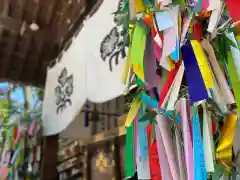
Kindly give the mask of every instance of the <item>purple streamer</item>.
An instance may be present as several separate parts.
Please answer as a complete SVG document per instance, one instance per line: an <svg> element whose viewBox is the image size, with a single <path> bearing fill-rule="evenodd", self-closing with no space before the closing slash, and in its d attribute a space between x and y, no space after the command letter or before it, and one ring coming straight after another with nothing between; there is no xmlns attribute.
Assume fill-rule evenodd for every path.
<svg viewBox="0 0 240 180"><path fill-rule="evenodd" d="M84 115L85 123L85 127L88 127L89 125L89 116L88 107L88 103L86 102L84 106Z"/></svg>
<svg viewBox="0 0 240 180"><path fill-rule="evenodd" d="M182 53L184 58L184 62L186 77L190 99L191 104L208 98L208 93L203 80L197 61L192 47L189 41L183 46L182 51Z"/></svg>

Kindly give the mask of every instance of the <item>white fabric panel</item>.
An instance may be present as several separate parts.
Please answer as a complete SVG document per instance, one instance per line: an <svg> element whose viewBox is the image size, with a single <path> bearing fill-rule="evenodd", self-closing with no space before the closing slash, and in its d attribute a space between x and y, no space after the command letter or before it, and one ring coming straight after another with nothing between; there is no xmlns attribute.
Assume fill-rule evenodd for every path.
<svg viewBox="0 0 240 180"><path fill-rule="evenodd" d="M77 37L77 38L73 40L71 47L64 53L60 62L56 64L53 68L49 69L47 73L47 77L45 87L44 99L43 104L43 115L42 113L43 127L44 135L48 135L57 134L68 126L79 112L86 99L86 65L84 59L80 57L83 56L83 58L85 53L84 50L84 42L86 42L88 38L85 36L86 32L85 28L83 28L81 33ZM65 108L60 109L58 113L57 112L58 107L56 104L57 99L55 91L57 86L59 86L58 79L64 67L67 71L67 76L73 75L73 93L68 97L71 101L71 105L67 102ZM66 85L61 89L65 92L61 94L62 98L66 93ZM63 101L60 102L64 105ZM81 54L81 56L78 55Z"/></svg>
<svg viewBox="0 0 240 180"><path fill-rule="evenodd" d="M96 13L89 19L85 22L83 28L77 36L67 51L63 53L63 55L59 63L52 68L48 70L45 88L45 95L43 105L43 123L44 135L51 135L59 133L65 129L63 133L64 137L83 138L90 136L90 133L86 132L90 127L86 128L84 127L84 118L80 116L76 117L79 113L85 101L88 99L93 102L100 103L113 99L119 96L123 93L125 87L122 83L121 78L124 66L127 48L120 45L123 39L121 33L122 27L117 26L114 20L114 16L113 12L117 11L119 4L119 0L104 0L104 1ZM59 85L58 78L65 67L67 71L67 82L72 82L70 77L72 74L73 92L67 95L71 89L71 84L65 84L58 89L58 92L64 91L60 93L56 93L56 87ZM59 98L62 106L57 113L58 104L56 103ZM61 101L68 99L71 101ZM116 54L118 54L117 61L116 59ZM75 121L83 121L83 122L72 122ZM112 63L109 62L112 57ZM72 131L79 131L78 133Z"/></svg>
<svg viewBox="0 0 240 180"><path fill-rule="evenodd" d="M119 0L104 0L103 3L96 13L89 19L85 25L88 30L88 36L91 40L86 43L88 53L87 62L87 87L88 99L93 102L103 102L114 98L122 94L125 86L121 83L121 77L123 72L125 61L125 57L126 56L122 57L121 50L126 52L126 48L118 47L118 43L124 38L120 34L122 27L115 24L114 19L114 13L118 8ZM118 64L116 65L115 56L119 52ZM101 48L103 51L99 52ZM111 69L109 68L111 63Z"/></svg>

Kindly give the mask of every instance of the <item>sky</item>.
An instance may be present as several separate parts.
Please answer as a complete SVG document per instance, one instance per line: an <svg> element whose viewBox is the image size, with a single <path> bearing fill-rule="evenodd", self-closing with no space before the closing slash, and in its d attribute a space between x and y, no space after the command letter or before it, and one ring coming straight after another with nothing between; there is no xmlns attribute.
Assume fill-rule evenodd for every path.
<svg viewBox="0 0 240 180"><path fill-rule="evenodd" d="M14 102L14 106L17 107L21 108L16 111L23 112L21 109L24 109L24 93L23 88L16 88L15 91L12 92L11 95L12 102ZM34 105L38 110L40 103L38 103L36 104L38 98L37 99L36 93L33 92L37 92L33 90L32 89L30 100L30 111L33 110ZM4 83L0 82L0 89L5 89L9 87L8 83ZM13 122L17 119L19 119L19 117L16 113L15 115L11 116L11 121Z"/></svg>
<svg viewBox="0 0 240 180"><path fill-rule="evenodd" d="M13 93L12 91L11 98L12 100L18 104L24 104L24 96L23 89L21 88L16 88L16 89ZM34 93L30 93L32 94L31 99L31 103L29 103L33 106L35 103L37 99L36 98L35 96L34 98ZM0 83L0 88L4 88L8 87L8 83L7 82L5 83Z"/></svg>

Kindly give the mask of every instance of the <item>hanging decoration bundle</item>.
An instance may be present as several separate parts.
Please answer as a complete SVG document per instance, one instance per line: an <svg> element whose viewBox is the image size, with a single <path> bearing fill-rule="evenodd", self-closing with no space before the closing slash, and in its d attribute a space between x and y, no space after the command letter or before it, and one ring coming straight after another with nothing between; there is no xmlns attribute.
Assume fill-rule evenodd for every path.
<svg viewBox="0 0 240 180"><path fill-rule="evenodd" d="M121 15L118 22L128 29L125 40L129 46L127 59L122 79L125 85L131 78L137 86L130 105L130 109L125 121L126 133L126 157L125 172L126 178L135 179L137 173L138 179L165 180L204 180L211 179L216 180L227 177L236 177L238 173L237 161L239 161L237 153L233 148L235 131L240 110L240 56L238 28L240 3L234 0L131 0L123 0L123 7L116 13ZM132 94L130 89L125 90Z"/></svg>
<svg viewBox="0 0 240 180"><path fill-rule="evenodd" d="M1 126L1 168L1 172L0 177L11 180L20 179L38 179L39 175L41 155L41 135L42 137L41 123L38 112L32 112L30 113L23 110L23 113L12 123L8 120L3 122Z"/></svg>

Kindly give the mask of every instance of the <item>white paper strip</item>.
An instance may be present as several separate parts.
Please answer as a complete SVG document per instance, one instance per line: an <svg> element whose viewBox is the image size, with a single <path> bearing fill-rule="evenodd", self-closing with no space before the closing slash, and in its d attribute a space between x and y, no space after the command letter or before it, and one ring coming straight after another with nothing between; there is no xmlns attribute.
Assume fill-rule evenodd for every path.
<svg viewBox="0 0 240 180"><path fill-rule="evenodd" d="M177 100L178 95L180 88L180 86L181 84L184 71L184 64L182 63L180 67L172 84L162 104L161 108L162 108L166 109L165 108L170 111L175 109L174 107Z"/></svg>
<svg viewBox="0 0 240 180"><path fill-rule="evenodd" d="M206 40L202 40L201 43L201 45L204 50L207 54L208 55L208 59L212 68L213 72L214 73L218 84L220 89L220 91L223 96L226 103L231 104L235 103L235 100L233 95L229 87L226 79L220 67L216 58L214 50L211 44Z"/></svg>
<svg viewBox="0 0 240 180"><path fill-rule="evenodd" d="M213 140L212 133L211 120L208 112L206 108L205 102L202 103L203 111L203 141L204 151L205 163L207 172L214 172L214 166L213 149Z"/></svg>
<svg viewBox="0 0 240 180"><path fill-rule="evenodd" d="M217 9L221 7L221 1L219 0L209 0L209 4L207 10L210 11Z"/></svg>
<svg viewBox="0 0 240 180"><path fill-rule="evenodd" d="M180 87L181 85L184 72L184 64L182 63L176 75L173 86L167 105L167 110L172 111L177 108L175 106L175 105L177 101L179 93Z"/></svg>
<svg viewBox="0 0 240 180"><path fill-rule="evenodd" d="M187 180L186 166L184 158L184 154L182 150L181 141L179 132L175 127L175 131L176 145L177 154L178 162L178 167L180 175L180 179L183 180Z"/></svg>
<svg viewBox="0 0 240 180"><path fill-rule="evenodd" d="M239 48L234 48L236 47L231 46L231 50L234 61L234 65L235 64L238 75L238 79L240 79L240 53ZM237 47L237 42L235 38L233 31L232 33L229 33L228 36L234 43Z"/></svg>
<svg viewBox="0 0 240 180"><path fill-rule="evenodd" d="M213 31L216 30L217 25L220 19L221 15L223 11L223 2L221 2L221 4L217 9L213 10L210 18L207 31L211 33L215 32Z"/></svg>
<svg viewBox="0 0 240 180"><path fill-rule="evenodd" d="M167 6L168 5L172 3L172 0L157 0L160 5L161 2L161 7Z"/></svg>

